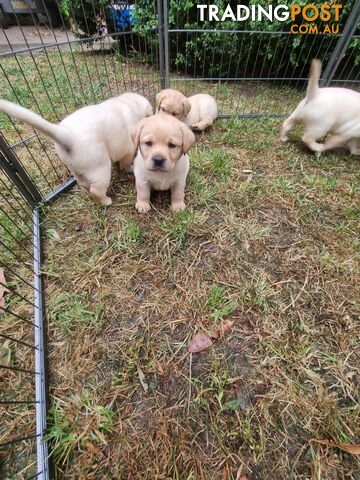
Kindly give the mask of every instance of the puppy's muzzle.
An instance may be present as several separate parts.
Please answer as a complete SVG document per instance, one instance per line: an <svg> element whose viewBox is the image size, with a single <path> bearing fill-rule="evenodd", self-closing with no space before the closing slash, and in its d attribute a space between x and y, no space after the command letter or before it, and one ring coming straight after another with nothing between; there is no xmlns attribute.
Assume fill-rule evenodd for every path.
<svg viewBox="0 0 360 480"><path fill-rule="evenodd" d="M158 155L153 157L152 156L153 169L156 170L163 170L166 162L166 158Z"/></svg>

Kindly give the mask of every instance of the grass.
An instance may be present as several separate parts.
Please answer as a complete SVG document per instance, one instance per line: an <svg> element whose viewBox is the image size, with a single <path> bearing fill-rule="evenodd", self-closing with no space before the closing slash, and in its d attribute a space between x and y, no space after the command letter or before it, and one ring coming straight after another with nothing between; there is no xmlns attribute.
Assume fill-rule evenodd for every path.
<svg viewBox="0 0 360 480"><path fill-rule="evenodd" d="M327 440L337 443L357 443L359 438L358 394L359 246L359 186L358 159L339 150L316 158L303 147L295 129L287 146L278 144L279 120L218 120L210 133L200 135L191 151L191 167L186 191L187 211L171 214L168 193L153 194L153 210L146 216L136 214L134 181L115 170L110 193L115 203L108 209L94 204L77 187L46 209L42 227L45 239L43 272L45 281L48 325L51 406L48 433L58 478L171 479L201 480L358 479L360 472L359 458L312 440ZM289 110L300 94L286 87L246 87L209 85L209 91L217 93L223 111L236 104L255 111L267 100L266 109ZM203 353L188 354L188 341L199 331L212 332L231 320L234 327ZM26 362L26 355L6 342L0 350L2 362ZM31 316L25 305L9 296L7 300L14 310ZM5 420L15 436L17 425L11 422L15 409L9 411ZM24 161L34 176L38 175L30 158L22 151ZM187 88L194 93L202 86L187 81ZM19 377L13 376L4 382L4 391ZM28 409L21 416L23 426L31 417ZM55 185L50 163L44 167ZM11 317L2 317L10 330ZM56 162L51 146L47 154ZM19 241L24 241L21 233L14 230ZM286 102L278 103L286 90ZM17 287L16 278L7 277ZM16 386L24 388L21 378Z"/></svg>
<svg viewBox="0 0 360 480"><path fill-rule="evenodd" d="M48 441L53 443L54 447L52 454L56 457L61 457L63 465L67 463L71 457L75 449L86 449L93 454L102 456L101 452L93 443L105 442L104 434L113 432L113 411L109 408L94 404L94 391L85 389L81 392L80 396L74 396L71 401L66 403L59 399L54 402L54 406L49 410L52 420L52 424L46 437ZM84 418L90 422L85 433L81 427ZM77 431L78 424L80 424L80 430Z"/></svg>
<svg viewBox="0 0 360 480"><path fill-rule="evenodd" d="M357 478L360 469L357 457L311 441L324 439L339 443L356 443L358 435L357 342L359 245L357 196L359 181L357 159L339 151L317 159L303 148L295 131L289 144L281 147L277 141L279 121L218 121L211 133L201 135L191 152L191 171L187 188L187 211L175 215L170 212L168 194L153 195L154 210L147 216L140 216L134 210L135 190L131 181L116 173L111 192L115 204L106 210L94 205L77 189L61 199L47 212L46 226L59 232L61 242L51 239L47 241L45 270L61 272L59 278L50 275L46 280L49 307L51 383L53 396L63 400L55 405L57 416L81 408L72 400L90 383L96 404L111 410L113 417L112 432L105 432L103 439L91 437L97 453L87 449L84 442L73 442L71 451L53 436L60 478L108 476L115 478L234 479L239 477L266 479ZM102 315L98 322L91 325L74 320L65 332L57 323L51 300L64 290L92 309L101 303ZM234 322L233 330L204 353L187 354L188 340L198 331L212 331L229 319ZM93 417L79 416L74 431L87 437Z"/></svg>

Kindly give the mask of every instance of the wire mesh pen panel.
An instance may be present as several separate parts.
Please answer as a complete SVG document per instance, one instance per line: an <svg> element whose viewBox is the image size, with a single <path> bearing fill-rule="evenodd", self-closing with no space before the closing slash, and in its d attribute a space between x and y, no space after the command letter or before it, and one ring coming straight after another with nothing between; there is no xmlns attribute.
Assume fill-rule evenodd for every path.
<svg viewBox="0 0 360 480"><path fill-rule="evenodd" d="M0 198L0 366L1 370L0 393L1 424L0 429L0 478L12 479L49 478L47 444L44 440L46 420L42 300L40 273L40 203L46 203L73 185L68 169L57 159L52 142L25 124L2 114L0 118ZM59 2L46 2L41 0L29 8L25 1L21 11L9 4L1 13L0 93L2 98L15 102L38 113L50 121L57 122L75 110L125 92L137 92L152 99L160 88L158 8L154 2L147 2L146 11L151 13L151 21L140 25L142 6L122 2L115 6L93 1Z"/></svg>
<svg viewBox="0 0 360 480"><path fill-rule="evenodd" d="M12 45L9 29L2 30L4 52L1 53L0 72L1 70L0 88L2 98L13 101L38 113L50 121L57 122L73 111L89 104L97 103L110 97L129 91L137 92L151 98L158 89L160 79L158 71L159 54L156 39L158 34L156 6L151 2L152 20L150 26L145 25L135 29L133 16L131 21L121 17L121 11L102 7L100 2L67 2L67 11L63 8L57 9L57 29L52 28L54 21L44 6L43 20L47 27L39 25L39 19L32 14L29 20L32 26L21 26L19 16L14 11L13 22L20 30L20 41L27 46L19 49ZM2 132L14 153L26 168L30 162L31 168L28 172L31 179L36 184L44 198L69 178L69 172L58 160L49 140L40 136L30 128L2 115L1 120ZM65 28L66 12L74 21L75 36ZM40 40L35 46L30 43L34 35ZM127 8L123 1L122 10ZM128 9L135 9L133 4Z"/></svg>
<svg viewBox="0 0 360 480"><path fill-rule="evenodd" d="M170 72L167 83L189 95L205 91L215 96L218 103L220 116L245 116L267 115L274 116L287 114L300 100L305 89L311 58L322 59L324 69L328 65L341 35L323 33L328 22L317 22L317 33L312 34L306 29L305 20L295 18L294 23L296 32L307 32L301 35L295 35L290 31L291 19L281 22L257 13L256 9L259 2L229 2L225 1L213 2L202 2L201 9L196 1L183 2L174 0L169 2L165 13L168 19L167 44L167 60ZM333 29L349 36L347 44L342 50L339 63L327 73L326 83L344 85L353 88L359 85L359 29L353 28L358 26L358 12L354 2L341 2L342 8L338 14L338 21L334 22ZM232 7L233 17L229 16L221 21L228 4ZM240 4L249 4L249 11L240 10L238 18L236 6ZM344 27L349 20L348 29L344 32ZM233 21L248 17L247 21ZM216 15L212 16L213 8L216 8Z"/></svg>
<svg viewBox="0 0 360 480"><path fill-rule="evenodd" d="M34 203L24 198L5 172L0 171L1 195L0 219L1 237L0 241L1 259L0 274L1 306L0 338L1 368L1 388L0 469L2 478L31 478L39 472L46 472L47 447L42 442L42 432L46 414L44 384L44 374L41 314L41 302L39 232L39 224L38 209L33 210Z"/></svg>
<svg viewBox="0 0 360 480"><path fill-rule="evenodd" d="M187 96L207 92L216 97L220 118L243 118L282 117L289 113L303 96L311 58L319 58L323 63L322 86L339 85L359 89L360 41L360 0L342 1L338 19L330 24L335 33L324 33L327 21L318 22L318 32L290 33L290 24L294 24L298 32L307 25L303 19L274 22L267 18L250 17L243 21L220 20L229 2L235 13L238 2L215 1L216 12L212 2L203 3L200 10L196 0L140 0L134 2L87 0L37 0L33 2L0 2L0 97L17 103L56 123L79 108L128 92L138 92L154 103L156 92L165 87L177 88ZM0 479L13 480L47 479L51 477L47 437L45 314L42 275L42 220L52 207L50 203L75 185L70 172L57 156L52 142L26 124L0 113L0 441ZM248 0L245 6L258 6L258 0ZM130 221L130 238L134 225Z"/></svg>

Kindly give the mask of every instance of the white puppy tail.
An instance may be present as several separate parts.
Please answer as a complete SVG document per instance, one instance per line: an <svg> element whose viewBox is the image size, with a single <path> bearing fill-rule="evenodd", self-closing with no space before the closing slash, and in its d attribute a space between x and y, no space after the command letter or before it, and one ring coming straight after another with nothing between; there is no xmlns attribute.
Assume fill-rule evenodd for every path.
<svg viewBox="0 0 360 480"><path fill-rule="evenodd" d="M0 100L0 110L17 119L26 122L39 131L52 139L68 150L72 145L71 135L64 127L50 123L37 114L14 103L4 100Z"/></svg>
<svg viewBox="0 0 360 480"><path fill-rule="evenodd" d="M306 98L306 103L308 103L314 99L317 95L320 89L319 85L319 81L321 73L321 70L322 64L320 60L314 59L311 64L310 74L308 82Z"/></svg>

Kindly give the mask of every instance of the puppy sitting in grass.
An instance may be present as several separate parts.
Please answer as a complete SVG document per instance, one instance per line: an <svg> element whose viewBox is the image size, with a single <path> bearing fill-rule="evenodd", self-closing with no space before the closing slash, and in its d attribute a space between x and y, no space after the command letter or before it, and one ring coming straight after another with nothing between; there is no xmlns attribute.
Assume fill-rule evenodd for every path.
<svg viewBox="0 0 360 480"><path fill-rule="evenodd" d="M302 138L303 142L313 151L319 154L330 149L345 145L353 155L360 155L359 141L360 139L360 93L344 88L319 88L319 82L321 71L321 62L318 60L313 60L305 99L301 101L295 110L291 115L283 124L280 138L284 143L288 139L287 134L295 125L301 122L305 124L305 133ZM319 143L318 140L326 137L325 143Z"/></svg>
<svg viewBox="0 0 360 480"><path fill-rule="evenodd" d="M184 201L186 180L189 168L189 159L186 154L195 141L195 136L185 124L174 118L164 114L159 114L141 120L133 131L132 138L138 150L134 163L134 173L136 182L137 198L135 208L141 213L147 213L150 209L150 195L151 189L160 190L171 190L171 211L177 212L186 209Z"/></svg>
<svg viewBox="0 0 360 480"><path fill-rule="evenodd" d="M156 101L157 113L163 112L173 116L182 121L191 128L194 132L200 132L212 126L213 122L217 117L217 105L215 99L211 96L207 94L198 94L187 98L180 91L173 89L166 89L159 92L156 96Z"/></svg>

